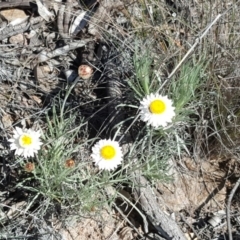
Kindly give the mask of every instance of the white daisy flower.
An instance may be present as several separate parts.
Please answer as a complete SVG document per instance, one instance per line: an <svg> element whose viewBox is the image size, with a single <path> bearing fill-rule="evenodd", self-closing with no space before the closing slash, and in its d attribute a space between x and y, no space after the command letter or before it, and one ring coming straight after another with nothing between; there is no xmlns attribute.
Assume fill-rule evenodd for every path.
<svg viewBox="0 0 240 240"><path fill-rule="evenodd" d="M173 104L171 100L166 96L162 96L158 94L152 94L151 92L151 94L145 97L140 103L140 114L141 120L147 123L147 125L151 125L156 128L160 127L160 126L164 127L168 125L167 124L171 122L173 117L175 116L175 108L171 105Z"/></svg>
<svg viewBox="0 0 240 240"><path fill-rule="evenodd" d="M116 165L119 165L123 159L123 156L121 148L119 145L119 143L115 141L109 139L109 140L104 139L99 141L92 147L92 152L91 156L96 165L101 169L112 170L118 166Z"/></svg>
<svg viewBox="0 0 240 240"><path fill-rule="evenodd" d="M11 150L16 150L15 153L15 155L23 155L25 158L34 156L34 153L37 153L42 143L40 140L40 131L34 131L30 129L28 129L24 130L18 127L17 126L13 132L14 133L13 138L12 138L7 141L11 142L10 147Z"/></svg>

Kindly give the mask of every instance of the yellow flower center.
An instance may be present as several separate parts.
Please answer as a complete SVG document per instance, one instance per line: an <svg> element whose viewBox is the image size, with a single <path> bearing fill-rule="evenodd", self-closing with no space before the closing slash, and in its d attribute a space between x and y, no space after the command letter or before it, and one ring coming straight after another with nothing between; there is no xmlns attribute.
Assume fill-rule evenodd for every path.
<svg viewBox="0 0 240 240"><path fill-rule="evenodd" d="M32 143L32 137L26 134L25 134L21 136L19 140L19 143L21 147L27 147L31 145Z"/></svg>
<svg viewBox="0 0 240 240"><path fill-rule="evenodd" d="M106 160L110 160L115 157L116 153L116 151L114 147L110 145L107 145L101 148L100 153L101 157L105 159Z"/></svg>
<svg viewBox="0 0 240 240"><path fill-rule="evenodd" d="M162 114L166 109L166 104L161 100L155 100L151 102L149 108L150 112L154 114Z"/></svg>

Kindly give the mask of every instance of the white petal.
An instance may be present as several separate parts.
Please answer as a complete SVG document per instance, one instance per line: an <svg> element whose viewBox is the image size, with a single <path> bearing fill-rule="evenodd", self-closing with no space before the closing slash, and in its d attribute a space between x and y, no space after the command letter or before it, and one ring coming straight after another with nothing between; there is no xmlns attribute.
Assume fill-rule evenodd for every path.
<svg viewBox="0 0 240 240"><path fill-rule="evenodd" d="M25 151L24 150L23 155L26 159L28 157L28 153L29 152Z"/></svg>
<svg viewBox="0 0 240 240"><path fill-rule="evenodd" d="M21 128L17 127L14 129L16 129L16 133L19 135L22 135L23 131Z"/></svg>
<svg viewBox="0 0 240 240"><path fill-rule="evenodd" d="M15 154L18 155L22 155L24 151L24 149L20 148L18 150L17 148Z"/></svg>
<svg viewBox="0 0 240 240"><path fill-rule="evenodd" d="M10 150L14 150L18 148L17 147L15 143L14 143L10 145Z"/></svg>

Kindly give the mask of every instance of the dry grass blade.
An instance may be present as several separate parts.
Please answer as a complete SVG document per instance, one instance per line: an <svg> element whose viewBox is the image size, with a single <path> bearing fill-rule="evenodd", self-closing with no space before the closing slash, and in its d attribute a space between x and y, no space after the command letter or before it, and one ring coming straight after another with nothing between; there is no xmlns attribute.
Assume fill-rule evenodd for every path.
<svg viewBox="0 0 240 240"><path fill-rule="evenodd" d="M183 57L179 63L169 75L168 78L171 78L183 63L194 50L196 47L201 41L205 36L214 24L219 20L222 15L220 14L212 21L214 22L211 22L207 28L200 37L196 39L195 43L193 45L188 51L184 57Z"/></svg>

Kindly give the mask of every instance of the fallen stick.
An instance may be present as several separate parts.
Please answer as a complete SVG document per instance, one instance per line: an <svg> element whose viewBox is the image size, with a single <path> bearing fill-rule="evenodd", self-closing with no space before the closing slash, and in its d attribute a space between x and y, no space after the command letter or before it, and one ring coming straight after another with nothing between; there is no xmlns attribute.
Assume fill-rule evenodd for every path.
<svg viewBox="0 0 240 240"><path fill-rule="evenodd" d="M133 172L131 175L136 187L133 190L134 198L138 200L141 207L147 218L151 223L160 236L167 240L186 240L186 239L183 233L175 221L164 213L160 208L159 204L158 204L150 186L148 182L144 176L143 177L140 170Z"/></svg>
<svg viewBox="0 0 240 240"><path fill-rule="evenodd" d="M44 62L50 59L67 54L70 51L84 46L89 42L94 40L92 39L83 39L85 40L80 40L73 42L69 43L69 44L64 46L60 48L58 48L50 52L43 51L38 54L38 63Z"/></svg>

